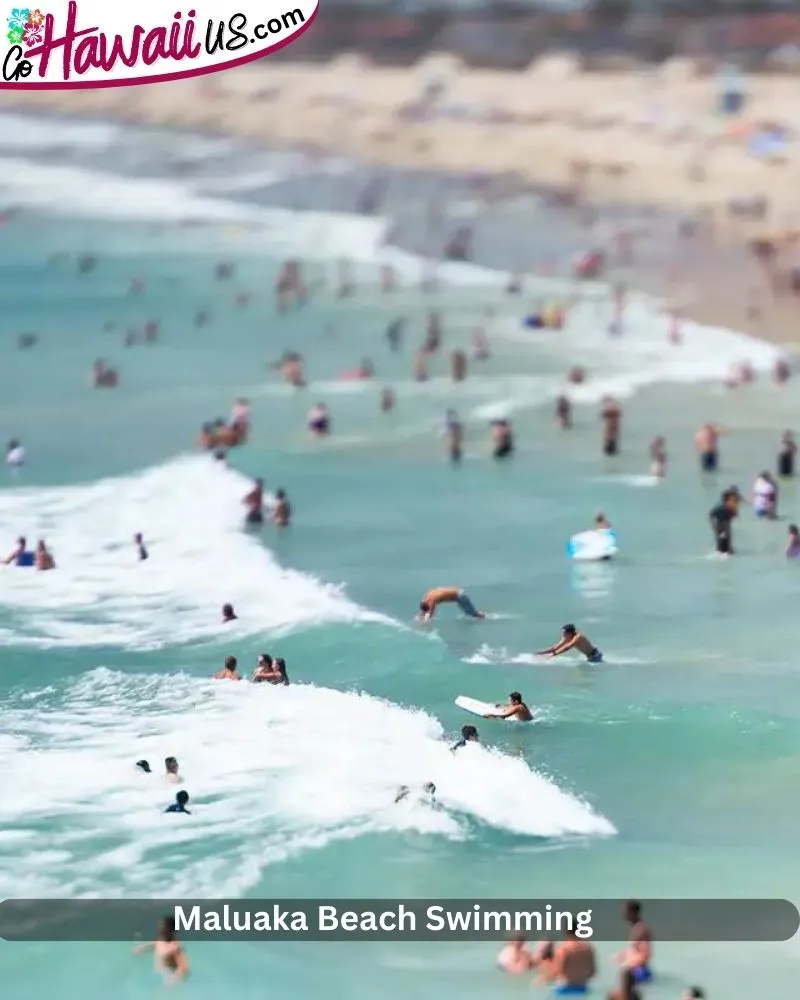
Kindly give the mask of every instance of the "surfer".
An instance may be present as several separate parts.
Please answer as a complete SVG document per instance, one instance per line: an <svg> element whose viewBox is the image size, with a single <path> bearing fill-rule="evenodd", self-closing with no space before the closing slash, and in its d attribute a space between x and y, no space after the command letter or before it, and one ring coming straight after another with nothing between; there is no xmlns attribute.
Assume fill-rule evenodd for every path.
<svg viewBox="0 0 800 1000"><path fill-rule="evenodd" d="M518 692L513 692L509 694L509 701L506 705L498 706L499 711L485 714L483 718L506 719L523 722L529 722L533 720L533 715L527 705L523 702L522 695Z"/></svg>
<svg viewBox="0 0 800 1000"><path fill-rule="evenodd" d="M165 809L165 813L178 813L191 814L186 806L189 801L189 796L188 792L181 790L176 793L175 800L172 804Z"/></svg>
<svg viewBox="0 0 800 1000"><path fill-rule="evenodd" d="M524 935L520 934L513 934L497 956L497 966L503 971L512 975L518 975L528 973L534 966L534 957L527 945Z"/></svg>
<svg viewBox="0 0 800 1000"><path fill-rule="evenodd" d="M549 655L555 657L575 648L584 655L588 663L598 664L603 662L603 654L583 633L577 630L574 624L565 624L562 628L562 637L557 643L546 649L539 651L534 655Z"/></svg>
<svg viewBox="0 0 800 1000"><path fill-rule="evenodd" d="M220 679L238 681L242 679L237 670L237 659L231 655L225 658L223 669L217 672L213 675L213 679Z"/></svg>
<svg viewBox="0 0 800 1000"><path fill-rule="evenodd" d="M451 752L455 752L465 746L470 742L479 742L479 736L477 728L473 725L468 724L461 727L461 739L456 742L451 748Z"/></svg>
<svg viewBox="0 0 800 1000"><path fill-rule="evenodd" d="M484 612L477 610L469 597L463 589L452 587L440 587L432 589L425 593L420 602L418 618L423 621L430 621L434 616L439 605L445 603L456 603L461 610L469 617L477 619L482 619L486 617Z"/></svg>
<svg viewBox="0 0 800 1000"><path fill-rule="evenodd" d="M257 526L263 524L264 484L263 480L259 478L254 481L252 489L245 496L242 502L247 509L247 513L245 519L247 525Z"/></svg>
<svg viewBox="0 0 800 1000"><path fill-rule="evenodd" d="M239 619L235 612L233 605L229 603L227 603L222 606L222 623L228 623Z"/></svg>
<svg viewBox="0 0 800 1000"><path fill-rule="evenodd" d="M182 947L176 938L175 920L171 917L165 916L159 923L156 940L146 944L137 946L134 950L135 955L143 954L150 951L154 952L155 969L166 978L169 983L184 979L189 973L189 964L188 959Z"/></svg>
<svg viewBox="0 0 800 1000"><path fill-rule="evenodd" d="M639 984L648 982L652 979L653 975L650 965L652 958L652 934L648 924L642 919L642 908L640 902L633 900L628 900L623 907L623 915L625 920L630 926L630 930L627 948L617 956L617 961L625 968L631 970L635 982Z"/></svg>

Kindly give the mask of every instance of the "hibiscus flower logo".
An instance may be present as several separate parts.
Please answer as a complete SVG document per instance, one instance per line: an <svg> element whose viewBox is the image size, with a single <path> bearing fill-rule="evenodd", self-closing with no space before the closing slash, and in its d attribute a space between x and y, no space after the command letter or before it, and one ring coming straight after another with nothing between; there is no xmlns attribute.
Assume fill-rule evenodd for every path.
<svg viewBox="0 0 800 1000"><path fill-rule="evenodd" d="M9 30L7 34L7 39L11 45L16 45L21 44L24 36L22 28L14 27Z"/></svg>
<svg viewBox="0 0 800 1000"><path fill-rule="evenodd" d="M32 25L38 27L44 24L47 15L38 8L33 10L29 11L28 20L28 26Z"/></svg>
<svg viewBox="0 0 800 1000"><path fill-rule="evenodd" d="M40 25L35 24L32 22L28 22L25 27L23 38L26 46L31 47L40 44L43 40L43 33Z"/></svg>
<svg viewBox="0 0 800 1000"><path fill-rule="evenodd" d="M30 19L30 10L26 8L17 9L13 8L7 20L9 35L13 32L19 31L20 34L24 33L25 27Z"/></svg>

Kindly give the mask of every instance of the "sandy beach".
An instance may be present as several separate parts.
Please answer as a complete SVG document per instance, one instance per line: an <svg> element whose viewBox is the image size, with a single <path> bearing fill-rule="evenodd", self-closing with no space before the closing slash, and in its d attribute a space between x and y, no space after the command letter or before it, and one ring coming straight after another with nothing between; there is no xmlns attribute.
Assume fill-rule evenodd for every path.
<svg viewBox="0 0 800 1000"><path fill-rule="evenodd" d="M584 74L570 57L552 56L519 73L467 70L451 57L432 55L411 69L380 68L352 54L321 65L263 63L225 74L145 87L63 92L0 92L0 108L24 112L28 108L78 116L120 119L160 127L228 133L268 144L341 152L379 165L513 176L527 184L554 189L575 206L621 203L680 213L693 221L693 230L667 269L637 276L648 287L703 321L734 327L795 347L799 299L783 290L794 263L792 243L780 237L795 227L798 212L792 179L800 161L800 145L790 137L797 108L796 79L791 76L747 77L745 111L733 119L717 114L717 85L712 77L698 75L690 61L676 60L654 69ZM775 124L786 130L786 141L754 150L754 138ZM775 251L766 269L753 258L751 240L767 237Z"/></svg>

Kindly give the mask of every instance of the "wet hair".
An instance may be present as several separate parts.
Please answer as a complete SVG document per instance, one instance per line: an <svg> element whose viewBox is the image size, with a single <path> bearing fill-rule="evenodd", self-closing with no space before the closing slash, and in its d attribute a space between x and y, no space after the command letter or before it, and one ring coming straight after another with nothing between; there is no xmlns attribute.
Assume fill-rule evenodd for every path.
<svg viewBox="0 0 800 1000"><path fill-rule="evenodd" d="M159 923L158 936L161 941L171 942L175 940L176 932L175 921L172 916L164 916Z"/></svg>
<svg viewBox="0 0 800 1000"><path fill-rule="evenodd" d="M800 530L796 524L791 524L787 527L790 534L797 535L800 531Z"/></svg>
<svg viewBox="0 0 800 1000"><path fill-rule="evenodd" d="M227 656L224 662L224 669L232 671L236 669L237 665L237 661L236 657L232 656Z"/></svg>
<svg viewBox="0 0 800 1000"><path fill-rule="evenodd" d="M477 728L473 725L467 724L462 727L461 732L463 739L468 741L478 739L478 733Z"/></svg>
<svg viewBox="0 0 800 1000"><path fill-rule="evenodd" d="M427 601L421 601L419 607L421 612L425 613L429 613L431 609L431 604Z"/></svg>
<svg viewBox="0 0 800 1000"><path fill-rule="evenodd" d="M229 603L225 603L222 608L223 615L234 615L234 610L233 605Z"/></svg>
<svg viewBox="0 0 800 1000"><path fill-rule="evenodd" d="M693 1000L704 1000L705 994L702 988L696 986L692 986L688 991L689 996L693 998Z"/></svg>
<svg viewBox="0 0 800 1000"><path fill-rule="evenodd" d="M25 546L26 542L26 538L22 536L20 536L17 540L18 545Z"/></svg>
<svg viewBox="0 0 800 1000"><path fill-rule="evenodd" d="M566 634L574 635L577 631L577 630L574 624L570 623L563 625L561 631Z"/></svg>
<svg viewBox="0 0 800 1000"><path fill-rule="evenodd" d="M436 791L436 785L432 782L426 782L423 786L423 791L430 795L435 795Z"/></svg>
<svg viewBox="0 0 800 1000"><path fill-rule="evenodd" d="M176 793L176 802L184 807L189 801L189 794L184 789Z"/></svg>
<svg viewBox="0 0 800 1000"><path fill-rule="evenodd" d="M273 660L272 656L268 653L259 653L258 659L259 665L263 660L263 664L270 667L273 665Z"/></svg>
<svg viewBox="0 0 800 1000"><path fill-rule="evenodd" d="M634 900L628 900L624 906L624 911L626 919L633 922L638 921L641 917L641 902Z"/></svg>
<svg viewBox="0 0 800 1000"><path fill-rule="evenodd" d="M509 698L511 702L517 702L521 703L523 701L521 693L515 691L515 692L510 693Z"/></svg>
<svg viewBox="0 0 800 1000"><path fill-rule="evenodd" d="M274 661L275 668L279 671L282 683L289 685L289 679L287 673L286 664L283 658L277 657Z"/></svg>
<svg viewBox="0 0 800 1000"><path fill-rule="evenodd" d="M166 757L164 762L166 771L169 772L175 771L176 773L178 769L178 761L174 756L170 756Z"/></svg>
<svg viewBox="0 0 800 1000"><path fill-rule="evenodd" d="M136 767L140 769L143 773L151 773L151 769L148 760L143 759L136 762Z"/></svg>
<svg viewBox="0 0 800 1000"><path fill-rule="evenodd" d="M276 499L281 500L285 500L286 496L285 490L281 488L276 491L275 495Z"/></svg>

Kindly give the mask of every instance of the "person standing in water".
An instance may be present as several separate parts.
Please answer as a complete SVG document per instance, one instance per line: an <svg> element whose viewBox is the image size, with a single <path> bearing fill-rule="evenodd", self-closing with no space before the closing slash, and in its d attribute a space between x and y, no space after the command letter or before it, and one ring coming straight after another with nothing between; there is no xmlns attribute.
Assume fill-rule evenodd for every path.
<svg viewBox="0 0 800 1000"><path fill-rule="evenodd" d="M35 565L37 570L42 571L54 570L56 566L54 558L47 546L44 540L39 540L35 554Z"/></svg>
<svg viewBox="0 0 800 1000"><path fill-rule="evenodd" d="M709 473L717 472L719 467L719 439L722 432L718 426L712 423L706 423L699 428L695 436L695 446L699 459L701 471Z"/></svg>
<svg viewBox="0 0 800 1000"><path fill-rule="evenodd" d="M455 410L450 409L446 412L443 432L450 461L454 464L460 463L462 457L463 435L463 426Z"/></svg>
<svg viewBox="0 0 800 1000"><path fill-rule="evenodd" d="M163 976L168 985L186 978L189 974L190 968L187 956L177 938L174 918L166 915L159 923L156 939L152 942L138 946L134 950L135 956L153 951L156 971Z"/></svg>
<svg viewBox="0 0 800 1000"><path fill-rule="evenodd" d="M758 518L773 520L777 520L778 490L777 483L768 471L763 471L755 479L752 489L752 501L754 512Z"/></svg>
<svg viewBox="0 0 800 1000"><path fill-rule="evenodd" d="M8 468L13 472L18 471L23 465L25 461L25 450L21 443L16 439L12 439L8 443L6 451L5 461Z"/></svg>
<svg viewBox="0 0 800 1000"><path fill-rule="evenodd" d="M589 984L596 974L597 966L593 947L586 941L579 940L574 931L565 931L565 940L554 946L551 959L540 959L536 963L543 978L554 983L554 992L558 995L583 995L589 993Z"/></svg>
<svg viewBox="0 0 800 1000"><path fill-rule="evenodd" d="M165 766L165 776L166 780L173 784L183 784L183 779L179 772L179 767L177 759L174 756L166 757L164 762Z"/></svg>
<svg viewBox="0 0 800 1000"><path fill-rule="evenodd" d="M794 476L794 472L797 448L792 431L787 429L782 436L777 459L777 473L779 477L786 478L790 478Z"/></svg>
<svg viewBox="0 0 800 1000"><path fill-rule="evenodd" d="M726 557L734 554L732 531L732 522L738 515L738 499L732 490L727 490L722 493L719 503L713 507L709 513L709 519L714 536L716 553Z"/></svg>
<svg viewBox="0 0 800 1000"><path fill-rule="evenodd" d="M561 395L556 400L555 407L554 420L557 427L563 430L571 429L572 425L572 407L570 401L567 396Z"/></svg>
<svg viewBox="0 0 800 1000"><path fill-rule="evenodd" d="M288 527L291 522L291 505L284 489L278 489L275 494L275 503L272 515L273 523L278 527Z"/></svg>
<svg viewBox="0 0 800 1000"><path fill-rule="evenodd" d="M603 662L603 654L591 641L572 624L566 624L562 627L560 640L552 646L538 652L534 655L541 656L548 655L554 657L558 656L575 648L584 655L588 663L598 664Z"/></svg>
<svg viewBox="0 0 800 1000"><path fill-rule="evenodd" d="M486 713L483 717L489 719L508 719L521 722L530 722L534 718L528 706L524 702L520 693L515 691L509 694L509 701L506 705L498 706L499 711L491 713Z"/></svg>
<svg viewBox="0 0 800 1000"><path fill-rule="evenodd" d="M653 952L651 930L643 918L641 904L635 900L629 900L624 904L623 915L630 928L627 948L616 959L626 968L631 970L634 979L637 984L647 983L654 977L650 966Z"/></svg>
<svg viewBox="0 0 800 1000"><path fill-rule="evenodd" d="M253 486L250 491L246 494L242 501L247 511L245 519L245 523L250 526L258 526L263 524L264 484L263 480L259 478L254 480Z"/></svg>
<svg viewBox="0 0 800 1000"><path fill-rule="evenodd" d="M236 658L232 656L228 656L225 660L223 669L217 672L213 675L213 679L218 679L238 681L242 679L237 669L237 662Z"/></svg>
<svg viewBox="0 0 800 1000"><path fill-rule="evenodd" d="M438 587L430 590L424 594L420 602L418 618L424 621L432 620L439 605L445 603L455 603L469 618L482 619L486 617L485 613L477 610L469 597L463 589L452 587Z"/></svg>
<svg viewBox="0 0 800 1000"><path fill-rule="evenodd" d="M796 524L790 524L788 530L788 542L785 554L787 558L795 559L800 557L800 530Z"/></svg>
<svg viewBox="0 0 800 1000"><path fill-rule="evenodd" d="M650 444L649 451L651 475L657 478L664 478L666 474L666 470L668 458L666 447L666 442L664 436L657 436Z"/></svg>
<svg viewBox="0 0 800 1000"><path fill-rule="evenodd" d="M608 396L603 399L600 417L603 429L602 436L602 446L603 454L609 457L616 456L619 451L619 438L623 411L619 403L612 396Z"/></svg>
<svg viewBox="0 0 800 1000"><path fill-rule="evenodd" d="M139 562L140 561L146 561L149 557L149 553L146 547L141 533L136 533L134 536L134 545L136 549Z"/></svg>
<svg viewBox="0 0 800 1000"><path fill-rule="evenodd" d="M534 966L534 957L527 945L524 935L520 934L514 934L509 939L507 943L501 950L497 958L497 967L510 975L517 975L524 974L532 970Z"/></svg>

